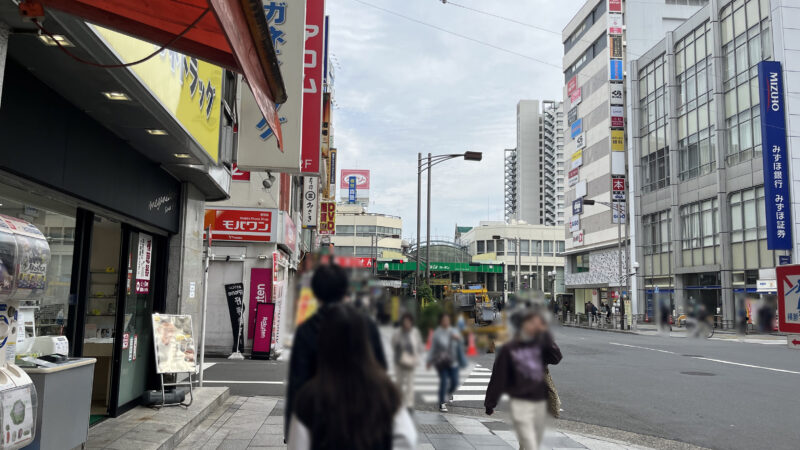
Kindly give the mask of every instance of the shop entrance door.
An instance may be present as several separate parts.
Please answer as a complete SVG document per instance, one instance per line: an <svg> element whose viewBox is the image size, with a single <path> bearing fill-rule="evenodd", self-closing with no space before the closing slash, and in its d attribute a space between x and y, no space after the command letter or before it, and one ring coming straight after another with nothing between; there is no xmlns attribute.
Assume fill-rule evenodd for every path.
<svg viewBox="0 0 800 450"><path fill-rule="evenodd" d="M128 229L123 231L127 264L122 295L121 313L117 319L120 338L117 347L119 374L119 386L116 407L120 409L138 400L146 389L148 380L154 366L151 316L155 297L157 252L161 250L155 243L160 242L153 235Z"/></svg>
<svg viewBox="0 0 800 450"><path fill-rule="evenodd" d="M211 354L229 355L232 351L234 340L234 333L225 288L226 284L243 283L243 263L239 261L211 261L209 268L207 314L207 318L218 318L214 320L207 320L206 327L206 355ZM247 308L244 308L242 320L246 321ZM239 342L246 341L250 336L243 336ZM248 327L244 321L243 328L246 334Z"/></svg>

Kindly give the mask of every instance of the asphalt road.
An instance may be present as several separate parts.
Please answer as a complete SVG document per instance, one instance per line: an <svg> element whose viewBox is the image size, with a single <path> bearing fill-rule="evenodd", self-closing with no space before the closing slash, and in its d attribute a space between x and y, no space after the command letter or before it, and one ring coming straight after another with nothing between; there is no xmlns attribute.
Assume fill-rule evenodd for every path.
<svg viewBox="0 0 800 450"><path fill-rule="evenodd" d="M714 449L800 448L800 353L785 346L654 336L644 336L569 328L556 330L556 338L564 356L561 364L552 367L551 372L562 399L563 419L599 425L676 440Z"/></svg>
<svg viewBox="0 0 800 450"><path fill-rule="evenodd" d="M226 386L230 388L231 395L244 396L283 396L285 392L284 383L288 366L286 362L276 361L250 360L236 361L219 358L210 358L205 360L214 365L204 371L204 380L210 386Z"/></svg>

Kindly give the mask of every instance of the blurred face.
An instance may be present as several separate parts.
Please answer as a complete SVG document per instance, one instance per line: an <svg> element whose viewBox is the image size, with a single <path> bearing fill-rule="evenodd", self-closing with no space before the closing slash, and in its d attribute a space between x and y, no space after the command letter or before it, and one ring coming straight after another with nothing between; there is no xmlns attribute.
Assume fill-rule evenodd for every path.
<svg viewBox="0 0 800 450"><path fill-rule="evenodd" d="M402 322L402 327L407 331L411 329L413 325L411 318L407 317L405 317Z"/></svg>
<svg viewBox="0 0 800 450"><path fill-rule="evenodd" d="M540 316L536 315L523 322L522 327L522 332L529 336L533 336L540 333L546 329L546 325L544 321Z"/></svg>
<svg viewBox="0 0 800 450"><path fill-rule="evenodd" d="M450 316L444 315L441 320L440 323L441 326L445 328L448 328L451 324Z"/></svg>

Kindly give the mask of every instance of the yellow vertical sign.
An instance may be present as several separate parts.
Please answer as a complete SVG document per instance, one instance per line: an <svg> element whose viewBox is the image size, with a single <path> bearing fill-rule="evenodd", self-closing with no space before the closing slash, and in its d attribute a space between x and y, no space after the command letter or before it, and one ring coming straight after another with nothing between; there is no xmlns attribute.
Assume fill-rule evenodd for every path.
<svg viewBox="0 0 800 450"><path fill-rule="evenodd" d="M625 151L624 138L624 130L611 130L611 151L618 151L623 152Z"/></svg>
<svg viewBox="0 0 800 450"><path fill-rule="evenodd" d="M164 50L149 60L129 67L139 80L210 156L214 161L218 162L220 133L222 68L171 50ZM159 48L155 45L111 30L96 26L90 26L95 32L117 56L124 64L139 60L151 54Z"/></svg>

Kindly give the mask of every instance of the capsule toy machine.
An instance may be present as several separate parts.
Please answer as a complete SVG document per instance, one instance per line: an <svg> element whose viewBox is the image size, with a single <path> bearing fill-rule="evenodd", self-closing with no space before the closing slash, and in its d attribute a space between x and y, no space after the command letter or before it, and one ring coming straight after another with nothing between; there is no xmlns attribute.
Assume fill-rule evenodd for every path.
<svg viewBox="0 0 800 450"><path fill-rule="evenodd" d="M35 226L25 221L0 214L0 449L15 449L22 448L33 442L35 437L37 405L36 390L30 377L15 364L16 349L20 325L20 303L41 299L45 291L47 283L46 272L50 259L50 250L46 238Z"/></svg>

